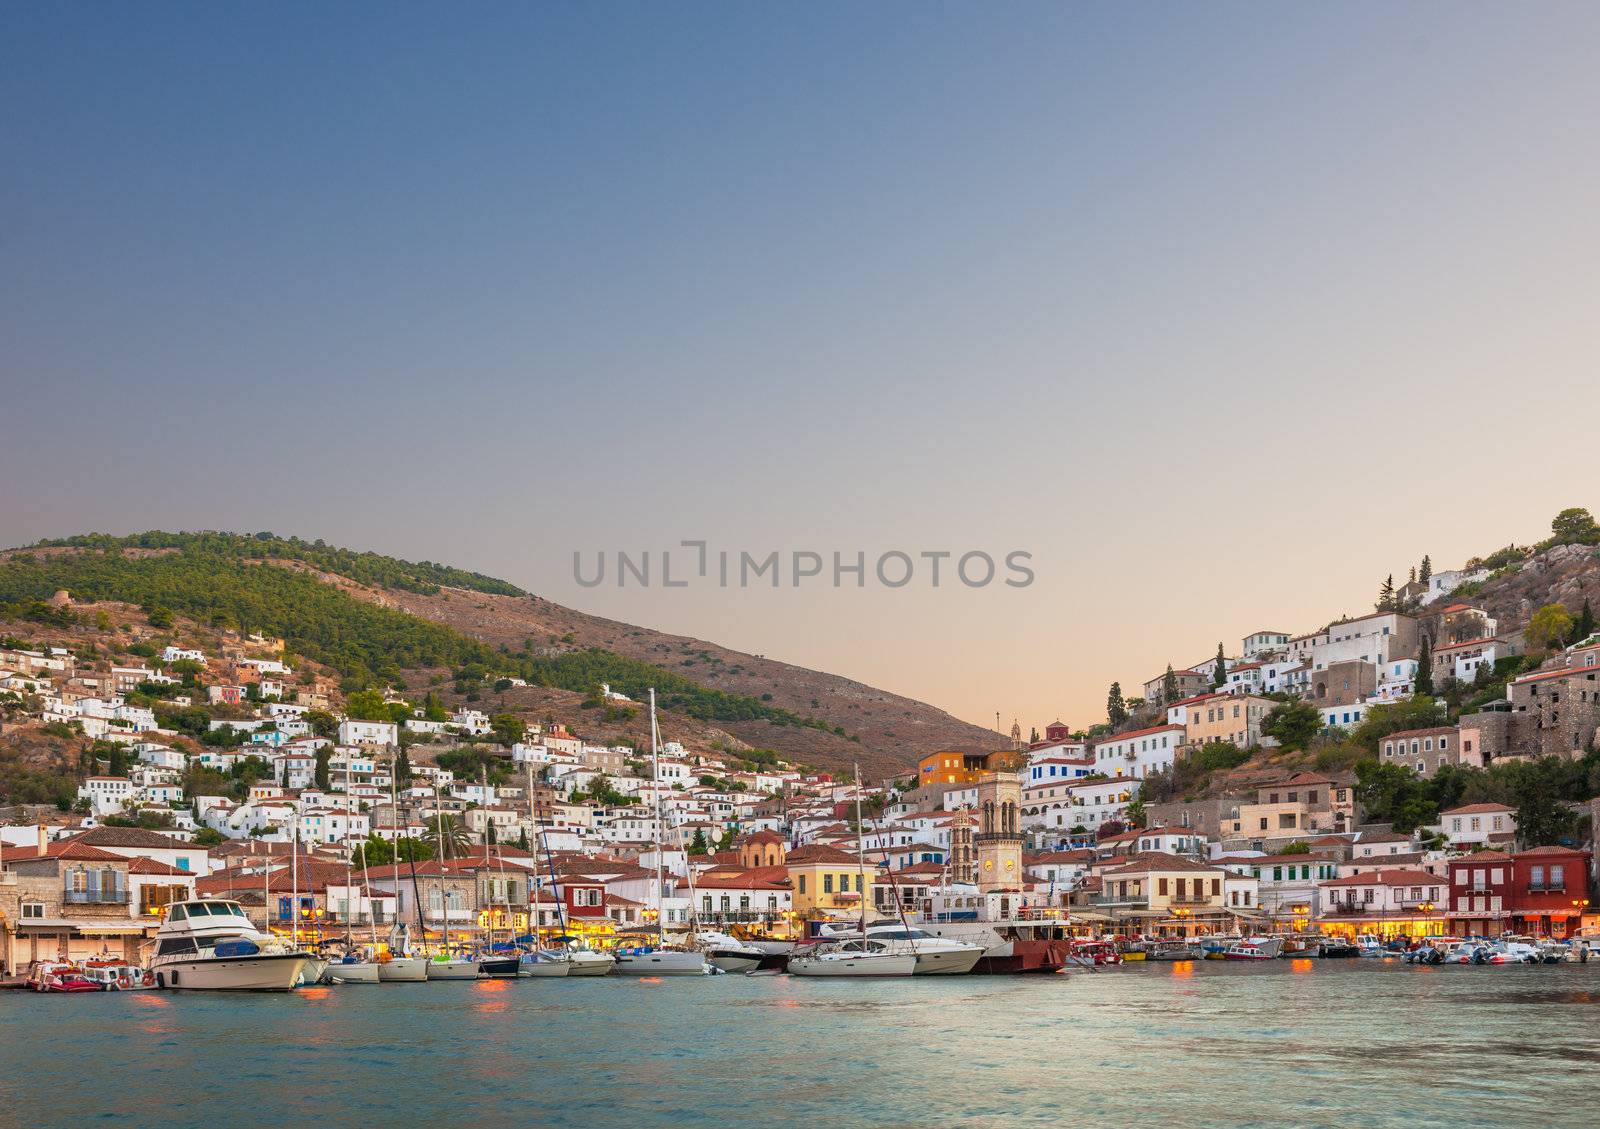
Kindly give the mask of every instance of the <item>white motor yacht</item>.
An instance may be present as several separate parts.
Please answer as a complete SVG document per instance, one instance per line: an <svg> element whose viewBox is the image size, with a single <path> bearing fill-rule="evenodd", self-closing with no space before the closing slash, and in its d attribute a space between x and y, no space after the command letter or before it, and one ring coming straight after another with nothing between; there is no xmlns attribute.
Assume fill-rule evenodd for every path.
<svg viewBox="0 0 1600 1129"><path fill-rule="evenodd" d="M866 934L869 940L883 942L883 950L898 955L910 954L916 958L915 975L954 975L970 973L986 951L982 945L954 939L939 937L917 927L897 925L869 926Z"/></svg>
<svg viewBox="0 0 1600 1129"><path fill-rule="evenodd" d="M156 948L150 964L160 987L184 990L230 990L287 991L299 984L312 955L257 930L237 902L218 900L197 900L174 903L168 907L166 917L156 936Z"/></svg>
<svg viewBox="0 0 1600 1129"><path fill-rule="evenodd" d="M788 970L792 975L821 977L828 976L861 977L911 976L916 972L917 957L910 952L898 953L889 951L890 942L858 939L822 944L803 954L797 952L789 957Z"/></svg>
<svg viewBox="0 0 1600 1129"><path fill-rule="evenodd" d="M716 967L727 973L742 973L755 970L768 955L765 951L748 944L726 933L713 930L698 932L695 937L695 947Z"/></svg>

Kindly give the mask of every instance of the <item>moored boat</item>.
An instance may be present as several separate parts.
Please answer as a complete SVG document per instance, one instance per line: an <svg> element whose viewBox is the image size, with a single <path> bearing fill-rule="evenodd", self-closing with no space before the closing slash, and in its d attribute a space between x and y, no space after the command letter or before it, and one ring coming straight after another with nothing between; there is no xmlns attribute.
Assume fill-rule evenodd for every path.
<svg viewBox="0 0 1600 1129"><path fill-rule="evenodd" d="M257 931L237 902L218 900L197 900L172 903L156 936L156 948L150 964L160 987L184 990L288 991L299 983L312 954Z"/></svg>

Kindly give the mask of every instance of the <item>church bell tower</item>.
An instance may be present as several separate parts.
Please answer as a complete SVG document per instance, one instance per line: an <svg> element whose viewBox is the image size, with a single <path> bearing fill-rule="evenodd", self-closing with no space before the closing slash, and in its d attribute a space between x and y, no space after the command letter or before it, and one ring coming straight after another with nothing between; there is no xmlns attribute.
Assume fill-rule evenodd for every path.
<svg viewBox="0 0 1600 1129"><path fill-rule="evenodd" d="M1006 771L985 771L977 781L978 832L976 836L977 882L980 892L1019 890L1022 884L1022 835L1020 829L1021 783L1019 773Z"/></svg>

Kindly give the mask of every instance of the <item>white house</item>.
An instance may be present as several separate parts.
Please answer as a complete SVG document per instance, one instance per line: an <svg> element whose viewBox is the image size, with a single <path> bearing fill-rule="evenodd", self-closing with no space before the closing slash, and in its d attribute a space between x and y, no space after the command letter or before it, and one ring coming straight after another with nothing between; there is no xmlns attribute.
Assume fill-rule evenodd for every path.
<svg viewBox="0 0 1600 1129"><path fill-rule="evenodd" d="M398 726L391 722L345 719L339 723L337 738L337 743L341 745L393 745L398 743Z"/></svg>
<svg viewBox="0 0 1600 1129"><path fill-rule="evenodd" d="M1493 842L1504 844L1515 836L1516 828L1515 809L1499 803L1478 803L1450 809L1441 813L1439 823L1427 829L1444 836L1452 847L1468 850L1488 846Z"/></svg>
<svg viewBox="0 0 1600 1129"><path fill-rule="evenodd" d="M1184 742L1185 726L1170 724L1121 734L1096 742L1092 748L1095 771L1112 777L1125 776L1140 778L1170 766L1175 758L1177 748Z"/></svg>

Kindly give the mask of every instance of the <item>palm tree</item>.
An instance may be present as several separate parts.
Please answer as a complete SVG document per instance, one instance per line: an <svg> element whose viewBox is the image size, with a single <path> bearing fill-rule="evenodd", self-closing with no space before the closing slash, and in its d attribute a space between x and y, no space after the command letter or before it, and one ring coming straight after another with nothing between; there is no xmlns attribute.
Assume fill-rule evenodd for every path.
<svg viewBox="0 0 1600 1129"><path fill-rule="evenodd" d="M444 858L450 859L466 857L473 845L471 834L464 824L452 814L442 813L435 817L438 839L442 842Z"/></svg>

